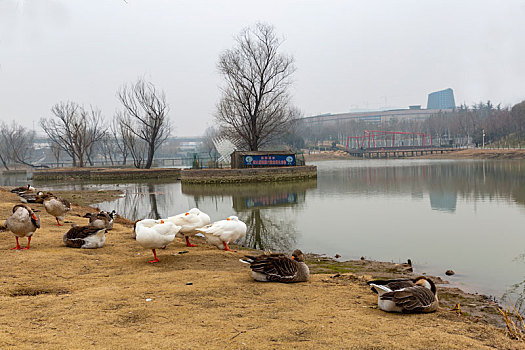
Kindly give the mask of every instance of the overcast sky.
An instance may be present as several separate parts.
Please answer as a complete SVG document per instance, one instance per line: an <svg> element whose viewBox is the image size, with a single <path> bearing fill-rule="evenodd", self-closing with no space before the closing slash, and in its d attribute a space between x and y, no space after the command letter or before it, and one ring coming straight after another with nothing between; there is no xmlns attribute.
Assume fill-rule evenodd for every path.
<svg viewBox="0 0 525 350"><path fill-rule="evenodd" d="M294 102L306 116L324 113L338 113L360 108L406 107L413 104L426 105L428 93L449 87L454 89L457 104L466 103L470 105L481 100L511 105L525 99L525 1L392 1L367 1L231 0L227 1L121 0L0 0L0 121L15 120L39 131L38 122L41 117L51 117L50 108L55 103L68 100L98 106L109 120L120 106L114 94L122 84L144 77L166 92L176 136L201 135L206 127L212 125L221 82L216 66L219 54L234 45L233 36L243 28L259 21L274 25L278 34L285 39L282 51L295 57L297 69L292 90Z"/></svg>

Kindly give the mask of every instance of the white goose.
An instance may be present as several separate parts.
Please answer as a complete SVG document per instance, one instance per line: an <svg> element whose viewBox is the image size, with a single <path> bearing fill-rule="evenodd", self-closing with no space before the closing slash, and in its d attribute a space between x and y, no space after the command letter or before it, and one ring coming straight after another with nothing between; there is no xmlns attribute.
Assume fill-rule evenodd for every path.
<svg viewBox="0 0 525 350"><path fill-rule="evenodd" d="M210 217L205 213L201 211L197 208L192 208L187 212L179 214L175 216L168 217L166 221L174 223L174 224L182 227L176 236L182 236L185 238L187 247L196 247L197 245L189 243L189 237L193 236L198 233L197 229L209 224L210 222Z"/></svg>
<svg viewBox="0 0 525 350"><path fill-rule="evenodd" d="M228 243L232 242L245 236L246 235L247 227L245 223L239 220L237 216L230 216L225 220L221 220L205 226L196 230L196 231L204 234L209 243L216 246L220 249L222 243L225 251L233 251L228 248Z"/></svg>
<svg viewBox="0 0 525 350"><path fill-rule="evenodd" d="M439 303L437 295L437 288L432 280L424 276L420 276L412 280L407 279L387 280L377 280L367 282L373 291L378 294L378 305L381 310L388 312L414 313L418 312L427 313L436 311L439 307Z"/></svg>
<svg viewBox="0 0 525 350"><path fill-rule="evenodd" d="M170 222L166 222L163 220L145 219L135 223L135 227L136 241L145 248L152 249L154 256L154 260L148 261L148 263L155 263L159 261L156 255L156 249L162 248L166 246L174 240L175 236L179 231L182 228Z"/></svg>

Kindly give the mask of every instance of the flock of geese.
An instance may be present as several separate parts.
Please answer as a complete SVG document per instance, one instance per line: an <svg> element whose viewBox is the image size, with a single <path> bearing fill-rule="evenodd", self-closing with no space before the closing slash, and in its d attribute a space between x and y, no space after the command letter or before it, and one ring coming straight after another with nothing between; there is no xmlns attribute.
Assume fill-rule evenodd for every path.
<svg viewBox="0 0 525 350"><path fill-rule="evenodd" d="M234 216L210 224L210 217L196 207L186 212L163 219L145 219L135 222L132 235L142 247L153 250L154 259L147 262L154 263L159 261L155 249L163 249L177 237L184 237L187 247L196 247L188 239L197 234L203 234L209 243L230 252L228 244L245 236L247 229L246 224ZM382 311L408 313L425 313L437 311L438 307L437 287L430 278L422 276L413 279L374 280L367 282L372 291L378 294L378 306ZM267 253L257 256L247 255L239 261L250 265L254 280L264 282L277 282L290 283L307 281L310 273L303 253L299 250L295 250L290 257L281 253ZM88 213L84 217L90 219L86 226L74 226L63 235L63 242L67 247L92 249L103 247L106 239L105 234L113 228L114 211L110 212L101 211L97 213ZM11 249L21 250L29 249L31 237L40 226L40 219L27 204L18 204L13 207L13 214L6 219L5 227L15 235L17 245ZM60 222L71 208L70 202L49 192L36 191L32 186L28 185L10 190L17 193L23 203L42 203L47 213L55 217L58 225L63 226ZM28 244L24 249L19 246L20 237L28 237Z"/></svg>

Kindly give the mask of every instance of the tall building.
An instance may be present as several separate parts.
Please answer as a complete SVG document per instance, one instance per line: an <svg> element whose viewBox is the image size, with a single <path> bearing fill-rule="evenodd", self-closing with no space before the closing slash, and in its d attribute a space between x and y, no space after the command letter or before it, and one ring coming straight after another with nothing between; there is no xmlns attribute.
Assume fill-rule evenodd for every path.
<svg viewBox="0 0 525 350"><path fill-rule="evenodd" d="M427 109L455 109L455 103L453 90L450 88L444 90L433 92L428 95Z"/></svg>

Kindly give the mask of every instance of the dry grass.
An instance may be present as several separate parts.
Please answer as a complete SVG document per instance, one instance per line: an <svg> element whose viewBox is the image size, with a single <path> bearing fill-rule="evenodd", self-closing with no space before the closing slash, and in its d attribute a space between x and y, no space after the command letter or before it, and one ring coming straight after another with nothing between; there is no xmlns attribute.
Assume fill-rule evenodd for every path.
<svg viewBox="0 0 525 350"><path fill-rule="evenodd" d="M503 308L499 307L498 310L501 314L505 322L506 326L506 334L512 339L521 341L525 341L525 325L524 320L519 311L515 305L511 303L507 303Z"/></svg>
<svg viewBox="0 0 525 350"><path fill-rule="evenodd" d="M9 250L16 242L9 232L0 233L0 349L132 349L288 349L297 347L314 349L522 349L523 343L505 337L504 330L467 321L445 309L428 315L409 315L387 314L377 309L377 298L364 283L365 277L342 273L336 278L329 275L312 275L310 282L290 285L253 282L247 266L238 262L243 252L233 253L221 251L199 242L199 247L189 249L178 239L166 249L158 252L160 262L156 264L145 263L152 258L151 252L141 248L131 237L131 229L117 223L108 236L106 246L95 250L70 249L64 246L61 237L68 227L57 227L53 217L46 214L41 205L35 205L43 225L33 237L30 250L22 251ZM0 190L0 221L8 216L17 200L16 196ZM73 213L65 219L83 225L87 220L74 214L84 214L85 209L74 206Z"/></svg>

